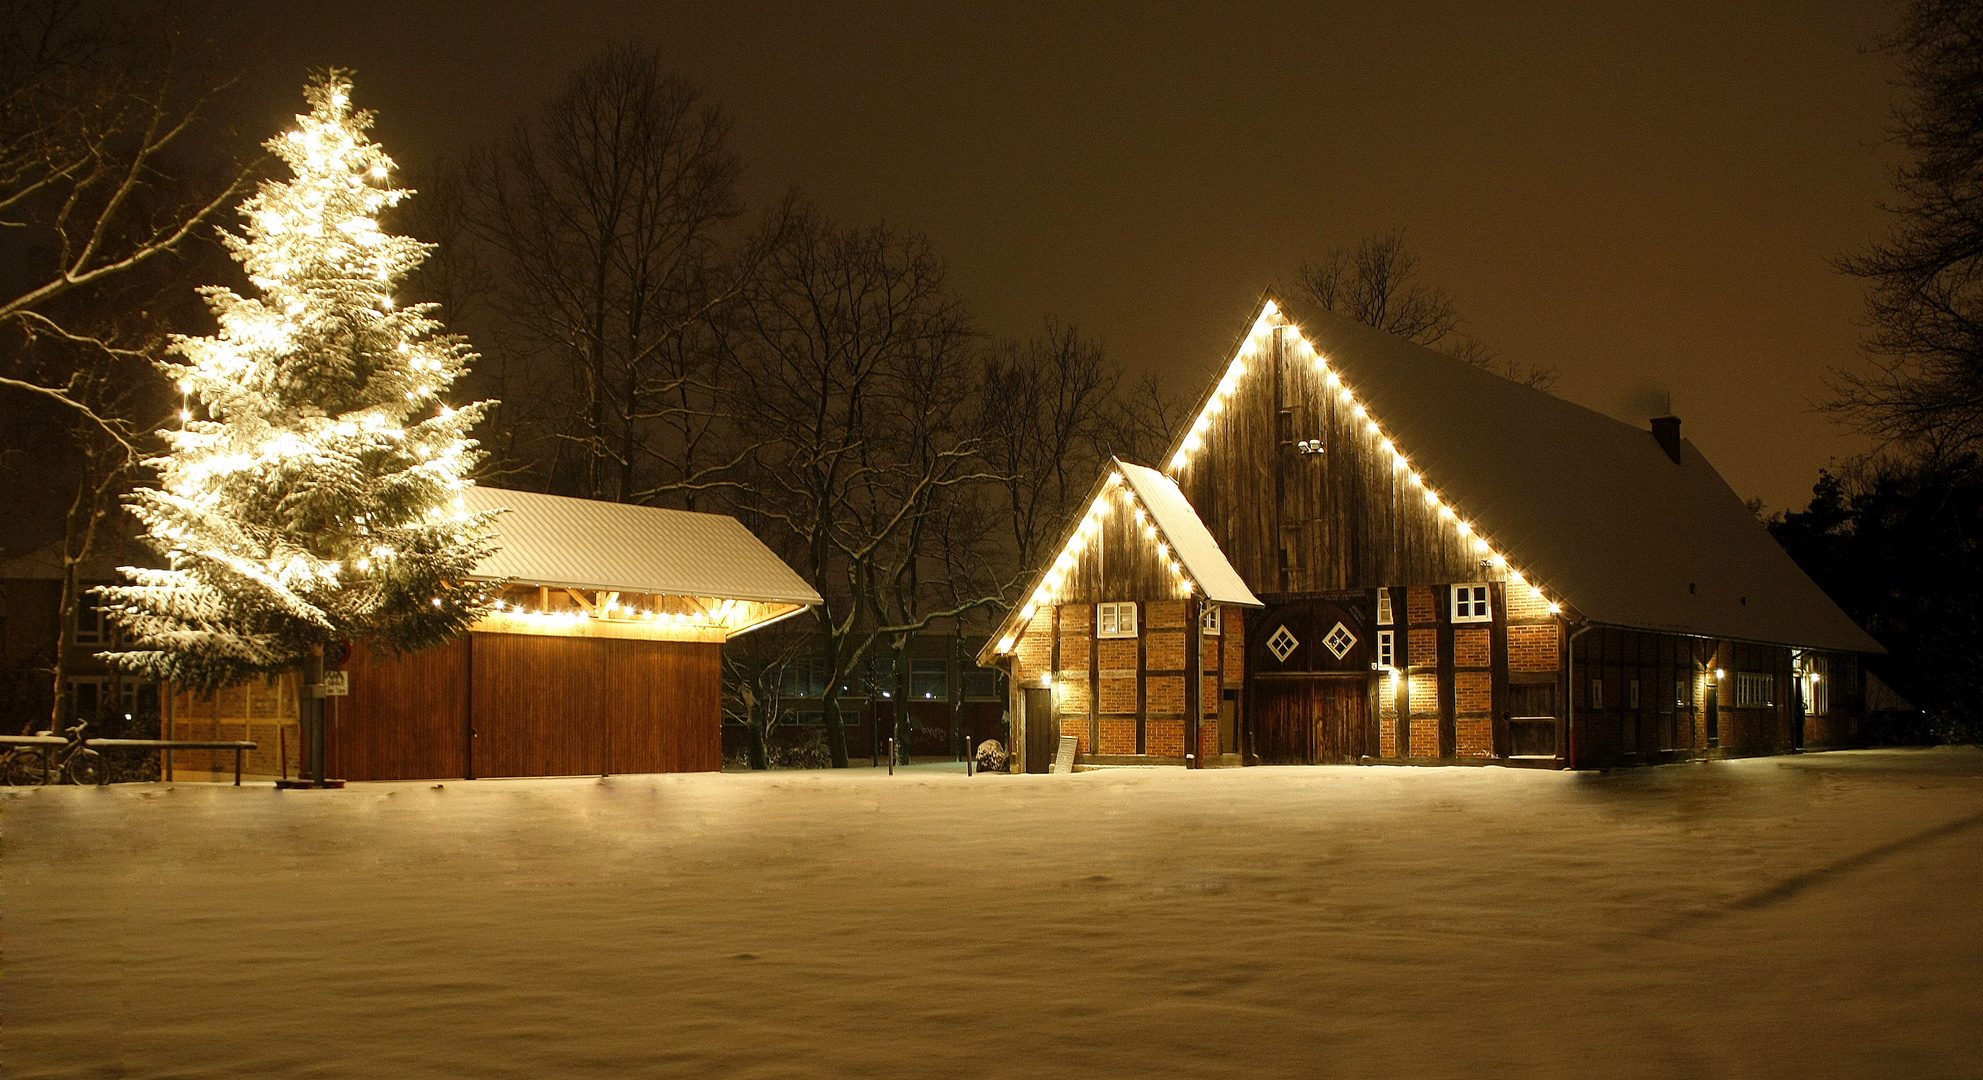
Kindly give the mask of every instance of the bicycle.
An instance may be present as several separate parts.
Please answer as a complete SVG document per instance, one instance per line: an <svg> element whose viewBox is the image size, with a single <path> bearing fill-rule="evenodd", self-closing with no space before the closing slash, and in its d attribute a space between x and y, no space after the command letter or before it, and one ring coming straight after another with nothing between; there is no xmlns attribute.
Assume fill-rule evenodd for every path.
<svg viewBox="0 0 1983 1080"><path fill-rule="evenodd" d="M14 786L41 786L59 778L78 785L99 786L108 783L110 775L109 765L103 755L87 747L87 738L83 733L89 721L79 721L77 725L63 730L71 741L63 746L46 750L34 747L19 748L8 755L5 763L7 783Z"/></svg>

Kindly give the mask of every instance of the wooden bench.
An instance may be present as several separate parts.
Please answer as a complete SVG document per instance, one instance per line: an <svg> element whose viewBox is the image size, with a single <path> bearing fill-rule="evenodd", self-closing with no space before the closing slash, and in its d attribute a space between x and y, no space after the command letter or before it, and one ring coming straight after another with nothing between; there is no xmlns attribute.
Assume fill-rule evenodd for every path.
<svg viewBox="0 0 1983 1080"><path fill-rule="evenodd" d="M155 749L159 750L202 749L234 750L236 759L234 786L242 786L243 752L257 749L259 744L249 741L200 741L102 738L84 740L84 747L95 749ZM60 747L69 745L72 740L61 736L0 736L0 746L45 746Z"/></svg>

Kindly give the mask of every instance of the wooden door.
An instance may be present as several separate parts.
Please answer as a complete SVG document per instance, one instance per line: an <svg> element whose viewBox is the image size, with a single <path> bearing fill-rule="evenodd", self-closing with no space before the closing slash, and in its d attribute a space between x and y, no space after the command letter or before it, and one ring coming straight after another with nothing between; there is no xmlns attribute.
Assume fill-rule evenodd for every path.
<svg viewBox="0 0 1983 1080"><path fill-rule="evenodd" d="M1058 727L1052 715L1051 690L1047 688L1024 688L1023 693L1023 712L1025 747L1025 772L1047 774L1057 745Z"/></svg>
<svg viewBox="0 0 1983 1080"><path fill-rule="evenodd" d="M1364 679L1337 679L1315 680L1312 685L1311 694L1315 733L1313 763L1353 763L1370 752L1370 745L1366 687Z"/></svg>
<svg viewBox="0 0 1983 1080"><path fill-rule="evenodd" d="M1560 756L1559 723L1556 707L1556 685L1552 683L1538 684L1511 684L1508 688L1508 753L1511 758L1554 758Z"/></svg>
<svg viewBox="0 0 1983 1080"><path fill-rule="evenodd" d="M1273 679L1261 678L1253 681L1248 712L1253 755L1263 764L1310 764L1314 759L1316 730L1311 680L1296 678Z"/></svg>

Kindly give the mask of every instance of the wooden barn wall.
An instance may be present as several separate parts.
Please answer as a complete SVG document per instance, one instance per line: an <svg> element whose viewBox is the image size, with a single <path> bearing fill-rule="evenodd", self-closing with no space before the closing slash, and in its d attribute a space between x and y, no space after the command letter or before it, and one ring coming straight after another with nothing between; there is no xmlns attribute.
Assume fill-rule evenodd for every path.
<svg viewBox="0 0 1983 1080"><path fill-rule="evenodd" d="M472 764L477 777L695 771L721 768L721 644L498 634L475 634L473 675L476 733Z"/></svg>
<svg viewBox="0 0 1983 1080"><path fill-rule="evenodd" d="M1424 488L1411 485L1408 470L1395 467L1379 440L1337 390L1330 388L1312 353L1303 354L1290 331L1278 327L1242 358L1246 368L1225 405L1211 420L1200 447L1181 468L1169 470L1242 577L1258 593L1304 593L1501 579L1504 573L1484 574L1476 541L1427 502ZM1299 453L1297 442L1319 438L1327 450L1320 454Z"/></svg>
<svg viewBox="0 0 1983 1080"><path fill-rule="evenodd" d="M331 754L328 764L334 774L353 780L387 780L464 777L469 723L467 694L471 644L466 635L439 646L402 656L356 644L342 668L349 674L350 694L330 704L336 715L329 733Z"/></svg>
<svg viewBox="0 0 1983 1080"><path fill-rule="evenodd" d="M1147 519L1141 524L1136 519L1136 506L1123 483L1105 487L1100 496L1105 505L1098 532L1093 532L1054 593L1057 604L1184 598L1181 578L1171 572L1157 550L1159 539Z"/></svg>
<svg viewBox="0 0 1983 1080"><path fill-rule="evenodd" d="M376 655L358 647L344 666L351 675L351 695L337 702L332 767L348 780L377 780L660 772L716 770L721 766L721 644L709 643L474 633L439 647L404 656Z"/></svg>

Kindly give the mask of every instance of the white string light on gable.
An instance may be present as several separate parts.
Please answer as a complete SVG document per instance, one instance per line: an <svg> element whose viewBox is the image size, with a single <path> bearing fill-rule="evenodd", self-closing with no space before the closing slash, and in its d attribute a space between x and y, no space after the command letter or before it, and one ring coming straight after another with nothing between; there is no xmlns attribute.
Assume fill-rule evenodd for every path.
<svg viewBox="0 0 1983 1080"><path fill-rule="evenodd" d="M1186 437L1170 461L1170 472L1174 474L1185 467L1202 447L1213 418L1225 409L1247 371L1245 360L1257 352L1276 326L1286 327L1285 345L1298 357L1309 357L1324 383L1389 458L1394 470L1404 472L1411 487L1423 490L1427 506L1443 520L1452 521L1461 539L1471 538L1487 566L1505 570L1510 584L1528 587L1535 598L1546 603L1551 614L1561 614L1561 604L1549 599L1542 587L1529 583L1485 537L1475 535L1472 525L1410 466L1410 460L1319 350L1310 343L1297 325L1282 318L1277 303L1269 298L1221 379L1194 421Z"/></svg>

